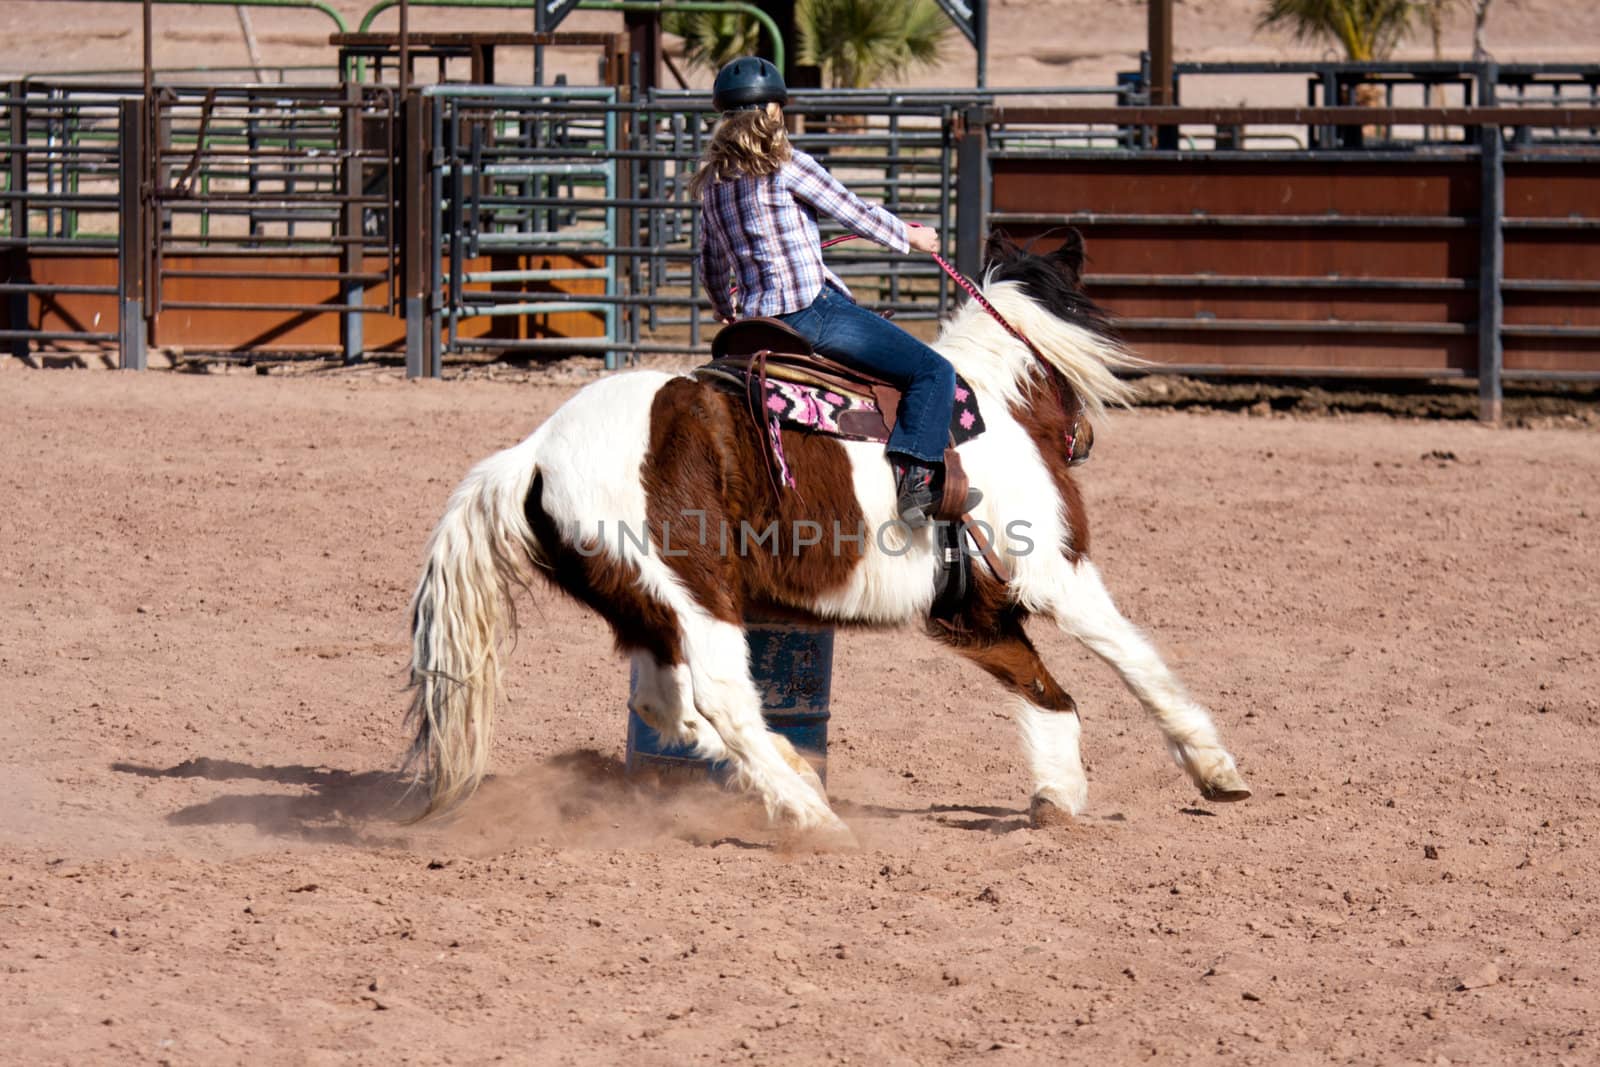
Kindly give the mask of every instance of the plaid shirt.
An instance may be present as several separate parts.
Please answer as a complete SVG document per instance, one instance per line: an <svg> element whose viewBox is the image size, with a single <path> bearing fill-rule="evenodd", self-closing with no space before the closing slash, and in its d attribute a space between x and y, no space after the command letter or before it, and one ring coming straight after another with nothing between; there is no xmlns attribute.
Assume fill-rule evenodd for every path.
<svg viewBox="0 0 1600 1067"><path fill-rule="evenodd" d="M773 175L710 183L703 189L701 276L713 306L720 317L734 319L736 310L730 294L730 281L738 287L738 311L747 316L777 316L810 307L827 282L849 296L849 289L823 265L816 216L820 211L853 232L901 253L909 250L905 224L891 213L854 195L808 154L795 150L790 161Z"/></svg>

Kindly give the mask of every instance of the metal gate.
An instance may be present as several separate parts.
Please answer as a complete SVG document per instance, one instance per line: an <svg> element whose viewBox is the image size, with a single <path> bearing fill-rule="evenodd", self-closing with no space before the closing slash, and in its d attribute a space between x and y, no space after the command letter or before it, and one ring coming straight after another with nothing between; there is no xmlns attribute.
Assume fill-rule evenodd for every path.
<svg viewBox="0 0 1600 1067"><path fill-rule="evenodd" d="M33 79L10 82L4 100L7 121L0 130L5 155L0 202L0 245L4 250L0 294L4 294L5 322L0 334L13 354L26 357L35 344L116 344L117 318L121 145L119 113L126 92L111 86L59 85Z"/></svg>
<svg viewBox="0 0 1600 1067"><path fill-rule="evenodd" d="M260 86L159 89L150 125L148 243L148 307L155 343L171 347L250 351L270 344L321 350L337 344L349 359L358 359L365 346L363 316L392 314L398 299L392 175L397 146L393 91L381 86L350 84L331 88Z"/></svg>
<svg viewBox="0 0 1600 1067"><path fill-rule="evenodd" d="M620 310L618 254L627 202L621 194L624 113L613 89L523 89L447 86L424 89L433 148L427 179L431 218L429 343L441 344L444 353L534 351L555 347L568 351L610 351L617 345Z"/></svg>
<svg viewBox="0 0 1600 1067"><path fill-rule="evenodd" d="M695 351L701 347L710 312L693 263L699 243L699 206L686 191L714 118L701 95L657 92L640 101L621 100L615 90L444 86L422 90L430 140L411 149L430 160L425 181L431 212L417 223L429 229L432 251L421 255L432 272L426 295L428 322L414 341L428 350L411 363L420 372L436 374L445 354L548 350L605 352L609 367L652 353ZM845 93L795 93L787 110L796 118L795 145L820 157L855 190L906 218L937 226L953 239L955 155L949 132L953 104L912 94L889 101ZM948 281L931 263L896 256L866 241L830 252L830 264L869 304L907 320L934 320L948 295Z"/></svg>

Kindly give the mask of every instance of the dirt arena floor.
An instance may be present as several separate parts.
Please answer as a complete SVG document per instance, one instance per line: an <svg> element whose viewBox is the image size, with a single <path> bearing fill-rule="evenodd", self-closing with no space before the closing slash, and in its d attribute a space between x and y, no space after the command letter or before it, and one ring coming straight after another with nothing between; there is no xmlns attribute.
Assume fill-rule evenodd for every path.
<svg viewBox="0 0 1600 1067"><path fill-rule="evenodd" d="M911 632L840 636L829 787L862 847L829 854L784 845L745 800L702 788L663 794L619 779L627 672L595 619L548 594L525 606L490 782L455 822L418 829L400 822L405 608L426 534L470 462L532 430L574 387L489 381L407 383L393 370L285 375L0 371L0 611L0 798L0 1061L20 1063L988 1063L1126 1062L1591 1064L1600 1059L1600 698L1600 441L1591 425L1491 430L1466 421L1134 411L1114 418L1084 473L1099 560L1114 590L1216 717L1258 795L1234 807L1201 803L1111 673L1054 631L1034 634L1084 712L1092 808L1071 830L1033 831L1024 818L1029 787L1003 697L980 673Z"/></svg>

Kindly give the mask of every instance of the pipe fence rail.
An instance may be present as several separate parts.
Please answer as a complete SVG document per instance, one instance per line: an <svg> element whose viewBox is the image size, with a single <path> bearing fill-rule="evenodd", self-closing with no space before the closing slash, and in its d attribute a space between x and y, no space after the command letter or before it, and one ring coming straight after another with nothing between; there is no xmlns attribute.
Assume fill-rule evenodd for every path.
<svg viewBox="0 0 1600 1067"><path fill-rule="evenodd" d="M1049 248L1072 225L1089 240L1088 284L1141 352L1169 370L1219 374L1477 378L1485 417L1495 418L1503 379L1600 380L1600 66L1459 64L1186 64L1174 72L1179 90L1222 72L1298 80L1307 103L1292 107L1153 107L1147 76L1063 90L796 91L789 108L796 146L817 156L852 189L912 221L934 226L962 270L977 275L991 226ZM14 352L119 344L123 366L143 366L146 346L252 359L265 352L404 353L409 374L439 375L447 362L548 353L601 353L612 368L656 354L702 351L713 323L694 265L701 219L686 190L714 121L702 94L612 87L425 85L404 93L379 83L155 86L31 78L7 86L0 238L5 254L3 335ZM953 293L933 264L856 241L827 254L861 301L913 326L938 319Z"/></svg>
<svg viewBox="0 0 1600 1067"><path fill-rule="evenodd" d="M1174 66L1173 102L1181 104L1185 80L1193 88L1206 77L1239 75L1303 79L1305 106L1330 108L1357 105L1382 108L1413 108L1487 106L1539 108L1600 106L1600 66L1573 64L1501 64L1491 60L1480 62L1223 62L1179 63ZM1310 128L1301 147L1330 149L1397 147L1451 141L1458 133L1446 127L1397 128L1361 123ZM1600 145L1600 128L1544 127L1527 121L1517 126L1517 144L1524 147L1536 144ZM1235 131L1225 128L1221 133L1226 139Z"/></svg>

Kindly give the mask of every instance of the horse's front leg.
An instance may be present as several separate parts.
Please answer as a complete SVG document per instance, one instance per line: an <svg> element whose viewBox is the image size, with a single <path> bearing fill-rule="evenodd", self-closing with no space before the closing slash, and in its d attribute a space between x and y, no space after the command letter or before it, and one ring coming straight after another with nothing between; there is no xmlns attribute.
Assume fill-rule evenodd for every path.
<svg viewBox="0 0 1600 1067"><path fill-rule="evenodd" d="M1214 801L1245 800L1252 794L1221 741L1209 711L1190 697L1150 643L1118 610L1093 563L1083 557L1074 562L1063 559L1060 568L1052 568L1051 581L1029 591L1032 601L1043 603L1060 627L1113 667L1145 708L1164 735L1174 759L1187 772L1205 798Z"/></svg>
<svg viewBox="0 0 1600 1067"><path fill-rule="evenodd" d="M967 624L953 629L934 623L930 632L995 677L1018 697L1015 715L1034 784L1030 815L1036 827L1060 821L1083 812L1087 803L1087 783L1081 760L1079 743L1081 727L1075 703L1050 674L1023 630L1021 610L1007 609L993 620L972 629L970 620L962 620Z"/></svg>

